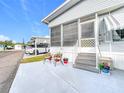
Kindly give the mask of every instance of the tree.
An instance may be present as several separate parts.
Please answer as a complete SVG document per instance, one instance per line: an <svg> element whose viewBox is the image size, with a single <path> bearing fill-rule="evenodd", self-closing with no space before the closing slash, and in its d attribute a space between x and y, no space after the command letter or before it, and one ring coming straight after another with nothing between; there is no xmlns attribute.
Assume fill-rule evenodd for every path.
<svg viewBox="0 0 124 93"><path fill-rule="evenodd" d="M14 44L10 39L9 41L7 40L5 41L0 41L0 45L4 45L5 47L10 46L12 46L13 48Z"/></svg>

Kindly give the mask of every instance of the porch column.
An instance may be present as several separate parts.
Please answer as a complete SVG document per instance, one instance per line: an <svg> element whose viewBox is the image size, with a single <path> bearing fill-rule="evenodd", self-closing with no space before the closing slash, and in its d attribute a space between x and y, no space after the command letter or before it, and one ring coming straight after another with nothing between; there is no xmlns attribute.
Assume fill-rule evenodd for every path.
<svg viewBox="0 0 124 93"><path fill-rule="evenodd" d="M61 24L61 47L63 47L63 24Z"/></svg>
<svg viewBox="0 0 124 93"><path fill-rule="evenodd" d="M110 37L109 48L110 57L112 58L112 47L113 39L111 38L113 38L112 34L113 30L108 33L110 33ZM111 15L111 13L109 12L110 17Z"/></svg>
<svg viewBox="0 0 124 93"><path fill-rule="evenodd" d="M51 47L51 28L49 26L49 37L50 35L49 42L49 47Z"/></svg>
<svg viewBox="0 0 124 93"><path fill-rule="evenodd" d="M80 23L80 19L78 19L78 46L81 47L81 32Z"/></svg>
<svg viewBox="0 0 124 93"><path fill-rule="evenodd" d="M98 23L99 18L98 20L98 14L96 12L95 17L95 41L96 53L96 68L98 68L99 58L99 49L98 51L99 47L99 34L98 25L99 21Z"/></svg>
<svg viewBox="0 0 124 93"><path fill-rule="evenodd" d="M62 49L63 51L63 24L61 24L61 45L60 49L61 53L63 53Z"/></svg>

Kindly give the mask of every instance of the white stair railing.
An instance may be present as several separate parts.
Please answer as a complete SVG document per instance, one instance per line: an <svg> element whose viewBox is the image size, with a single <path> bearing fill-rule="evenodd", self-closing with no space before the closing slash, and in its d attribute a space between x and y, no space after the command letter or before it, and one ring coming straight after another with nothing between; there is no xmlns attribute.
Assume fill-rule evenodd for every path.
<svg viewBox="0 0 124 93"><path fill-rule="evenodd" d="M79 43L77 39L75 46L74 44L74 58L75 60L78 54L78 51ZM75 61L74 59L73 61Z"/></svg>
<svg viewBox="0 0 124 93"><path fill-rule="evenodd" d="M99 46L98 45L98 49L100 57L102 57L102 54Z"/></svg>

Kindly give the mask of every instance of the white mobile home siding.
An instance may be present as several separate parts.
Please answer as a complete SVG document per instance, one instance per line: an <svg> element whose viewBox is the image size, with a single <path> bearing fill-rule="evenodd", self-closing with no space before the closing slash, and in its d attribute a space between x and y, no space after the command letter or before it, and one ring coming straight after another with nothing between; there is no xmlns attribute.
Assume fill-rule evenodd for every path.
<svg viewBox="0 0 124 93"><path fill-rule="evenodd" d="M87 0L83 1L69 10L70 11L67 11L63 14L53 20L49 23L49 27L54 27L54 26L62 24L67 22L70 21L77 19L90 14L103 9L113 6L117 5L121 3L124 3L124 0ZM112 52L110 55L110 48L109 44L105 44L100 47L100 49L102 53L103 56L108 57L112 57L114 63L114 67L118 68L119 69L123 69L124 71L124 44L123 42L121 43L114 42L112 45ZM76 57L76 48L74 47L51 47L51 51L52 53L61 52L63 53L63 57L68 57L70 62L74 62ZM124 13L124 8L117 10L111 13L113 14ZM98 17L100 18L98 19L102 19L107 15L102 15ZM80 48L78 46L77 52L79 48L79 50L80 52Z"/></svg>
<svg viewBox="0 0 124 93"><path fill-rule="evenodd" d="M60 24L73 20L81 17L84 16L88 15L97 11L99 11L103 9L108 8L112 6L116 6L116 5L124 3L124 0L85 0L83 1L72 8L64 13L58 17L54 19L54 20L49 23L49 27L52 27L57 25Z"/></svg>

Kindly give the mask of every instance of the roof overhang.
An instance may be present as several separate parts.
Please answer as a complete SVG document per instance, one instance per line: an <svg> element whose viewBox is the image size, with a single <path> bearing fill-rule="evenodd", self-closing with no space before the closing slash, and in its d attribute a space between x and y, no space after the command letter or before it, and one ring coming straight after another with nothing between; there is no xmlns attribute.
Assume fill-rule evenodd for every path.
<svg viewBox="0 0 124 93"><path fill-rule="evenodd" d="M66 0L63 4L56 9L41 21L46 24L47 24L54 19L69 9L81 1L83 0Z"/></svg>
<svg viewBox="0 0 124 93"><path fill-rule="evenodd" d="M43 23L48 24L50 23L48 22L50 22L57 17L68 10L69 9L76 5L77 4L81 1L84 1L82 0L68 0L66 1L59 7L55 10L42 20ZM101 10L97 11L93 13L87 14L90 15L97 13L99 15L106 14L104 13L109 13L116 10L117 9L122 8L120 7L124 7L124 3L121 3L116 5L108 7L107 7ZM87 16L86 14L85 16Z"/></svg>

